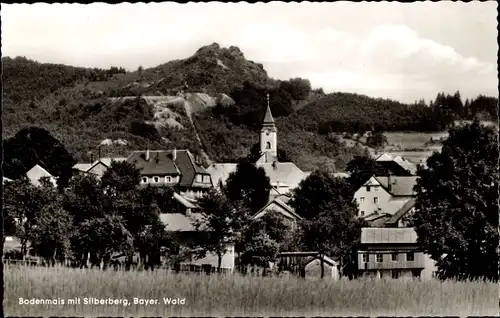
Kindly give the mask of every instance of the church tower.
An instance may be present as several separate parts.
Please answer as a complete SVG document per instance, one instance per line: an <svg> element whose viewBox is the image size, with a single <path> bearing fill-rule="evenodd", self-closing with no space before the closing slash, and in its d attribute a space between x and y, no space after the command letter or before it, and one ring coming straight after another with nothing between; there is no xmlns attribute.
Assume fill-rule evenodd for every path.
<svg viewBox="0 0 500 318"><path fill-rule="evenodd" d="M273 117L270 110L269 101L269 94L267 94L267 107L265 115L263 121L260 136L260 147L261 157L258 162L261 163L270 163L278 161L277 150L277 131Z"/></svg>

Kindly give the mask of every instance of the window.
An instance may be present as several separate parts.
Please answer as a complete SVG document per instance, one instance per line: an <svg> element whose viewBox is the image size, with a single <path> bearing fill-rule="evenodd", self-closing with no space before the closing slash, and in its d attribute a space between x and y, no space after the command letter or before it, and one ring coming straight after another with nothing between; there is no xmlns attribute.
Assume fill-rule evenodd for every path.
<svg viewBox="0 0 500 318"><path fill-rule="evenodd" d="M196 182L200 182L201 184L202 180L202 175L198 174L197 176L196 174Z"/></svg>
<svg viewBox="0 0 500 318"><path fill-rule="evenodd" d="M204 176L203 179L203 183L210 183L210 176Z"/></svg>
<svg viewBox="0 0 500 318"><path fill-rule="evenodd" d="M271 143L268 141L266 144L266 149L271 149Z"/></svg>
<svg viewBox="0 0 500 318"><path fill-rule="evenodd" d="M377 254L376 257L376 262L380 263L383 262L383 254Z"/></svg>
<svg viewBox="0 0 500 318"><path fill-rule="evenodd" d="M165 178L165 182L167 183L171 183L172 182L172 178L170 176L166 176Z"/></svg>
<svg viewBox="0 0 500 318"><path fill-rule="evenodd" d="M160 177L156 176L154 178L153 176L154 183L158 183L159 182L159 178Z"/></svg>
<svg viewBox="0 0 500 318"><path fill-rule="evenodd" d="M359 201L360 199L360 203L364 203L365 199L364 197L360 197Z"/></svg>
<svg viewBox="0 0 500 318"><path fill-rule="evenodd" d="M374 204L378 204L379 200L378 201L378 197L374 197L373 200Z"/></svg>
<svg viewBox="0 0 500 318"><path fill-rule="evenodd" d="M396 253L392 253L392 257L391 255L392 261L395 261L396 263L398 256L398 254Z"/></svg>
<svg viewBox="0 0 500 318"><path fill-rule="evenodd" d="M406 260L409 261L414 261L414 253L412 252L408 252L406 255Z"/></svg>
<svg viewBox="0 0 500 318"><path fill-rule="evenodd" d="M364 214L364 211L360 211L360 216L364 216L365 212Z"/></svg>
<svg viewBox="0 0 500 318"><path fill-rule="evenodd" d="M142 177L141 182L143 183L147 183L148 182L148 178L146 177Z"/></svg>
<svg viewBox="0 0 500 318"><path fill-rule="evenodd" d="M399 277L399 271L395 270L393 270L392 273L392 278L394 279L398 279Z"/></svg>
<svg viewBox="0 0 500 318"><path fill-rule="evenodd" d="M369 254L362 254L362 262L364 263L368 263L369 258Z"/></svg>
<svg viewBox="0 0 500 318"><path fill-rule="evenodd" d="M366 187L366 191L369 192L370 192L371 188L369 185L367 186Z"/></svg>
<svg viewBox="0 0 500 318"><path fill-rule="evenodd" d="M375 186L374 189L375 192L378 192L379 188L378 186Z"/></svg>

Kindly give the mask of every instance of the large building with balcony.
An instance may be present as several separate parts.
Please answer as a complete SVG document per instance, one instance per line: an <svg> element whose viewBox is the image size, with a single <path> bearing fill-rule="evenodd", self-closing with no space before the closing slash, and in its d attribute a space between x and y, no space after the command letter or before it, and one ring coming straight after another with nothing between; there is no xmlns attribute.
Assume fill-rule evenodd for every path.
<svg viewBox="0 0 500 318"><path fill-rule="evenodd" d="M181 195L194 198L199 198L209 189L213 187L212 181L210 175L188 150L182 150L175 149L171 150L155 150L135 151L127 158L127 162L136 166L141 172L141 185L164 186L175 186Z"/></svg>
<svg viewBox="0 0 500 318"><path fill-rule="evenodd" d="M378 278L398 279L403 278L416 278L427 279L432 278L436 269L435 263L429 256L422 251L417 243L417 234L413 228L363 228L361 235L361 246L358 252L358 269L363 276Z"/></svg>

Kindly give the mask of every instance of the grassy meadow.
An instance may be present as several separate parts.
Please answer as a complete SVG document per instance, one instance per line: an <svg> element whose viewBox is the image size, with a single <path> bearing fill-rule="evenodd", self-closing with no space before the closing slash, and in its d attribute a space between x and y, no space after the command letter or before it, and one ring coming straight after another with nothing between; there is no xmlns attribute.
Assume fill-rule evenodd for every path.
<svg viewBox="0 0 500 318"><path fill-rule="evenodd" d="M236 275L231 276L171 274L163 270L152 272L132 272L83 270L59 267L54 268L5 266L4 277L5 296L4 309L7 316L177 316L220 316L224 315L267 316L273 315L286 316L340 315L345 316L361 315L368 316L466 315L498 315L498 286L494 283L470 282L455 282L387 280L346 280L334 281L330 280L271 277L244 277ZM30 299L62 299L81 298L81 305L19 305L19 298ZM83 305L84 297L127 299L131 305ZM157 305L134 305L133 298L158 299ZM163 297L185 298L185 305L163 304Z"/></svg>

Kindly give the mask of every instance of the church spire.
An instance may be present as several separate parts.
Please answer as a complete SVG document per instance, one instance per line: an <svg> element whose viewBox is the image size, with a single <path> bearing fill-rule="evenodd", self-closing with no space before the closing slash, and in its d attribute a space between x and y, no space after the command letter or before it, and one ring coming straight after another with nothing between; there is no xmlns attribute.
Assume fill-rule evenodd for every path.
<svg viewBox="0 0 500 318"><path fill-rule="evenodd" d="M263 122L264 125L269 124L274 124L274 119L271 112L270 107L269 98L269 94L267 94L267 107L266 112L264 117Z"/></svg>

